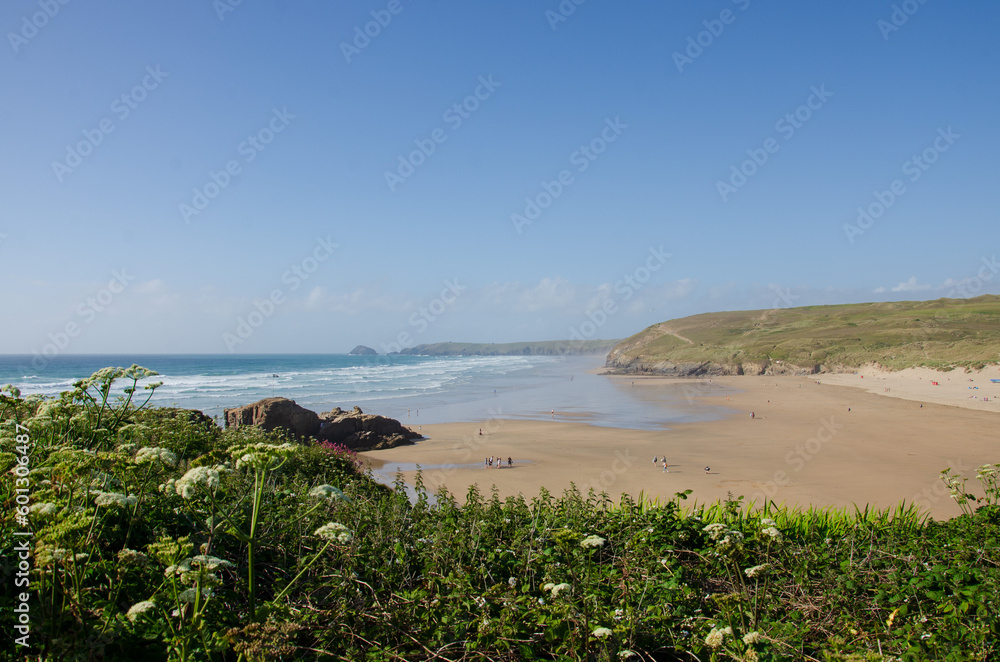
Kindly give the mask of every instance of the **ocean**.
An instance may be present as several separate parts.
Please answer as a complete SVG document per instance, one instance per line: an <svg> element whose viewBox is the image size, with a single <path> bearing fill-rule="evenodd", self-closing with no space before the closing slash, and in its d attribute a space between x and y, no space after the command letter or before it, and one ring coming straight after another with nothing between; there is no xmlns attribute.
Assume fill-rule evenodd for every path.
<svg viewBox="0 0 1000 662"><path fill-rule="evenodd" d="M103 367L139 365L160 373L153 381L163 381L150 402L155 406L174 406L200 410L221 420L223 410L269 397L287 397L316 412L359 406L364 412L389 416L412 426L439 423L483 421L492 418L576 421L601 426L664 430L677 423L717 419L726 415L724 409L691 400L691 387L633 388L629 380L611 379L593 373L603 364L604 356L472 356L468 357L315 355L226 355L61 355L46 359L44 364L30 356L0 355L0 384L14 384L25 394L55 395ZM720 387L700 387L699 395L728 393Z"/></svg>

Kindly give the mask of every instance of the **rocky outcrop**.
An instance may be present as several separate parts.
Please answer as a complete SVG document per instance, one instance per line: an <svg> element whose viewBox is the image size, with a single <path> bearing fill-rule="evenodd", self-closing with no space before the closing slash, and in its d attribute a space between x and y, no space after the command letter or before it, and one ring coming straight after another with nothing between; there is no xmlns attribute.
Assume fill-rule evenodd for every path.
<svg viewBox="0 0 1000 662"><path fill-rule="evenodd" d="M815 374L824 370L821 365L806 366L798 366L779 361L751 361L727 364L711 362L697 363L677 363L669 361L651 361L640 357L634 358L609 355L606 365L610 374L654 375L684 377L692 377L734 375L802 375Z"/></svg>
<svg viewBox="0 0 1000 662"><path fill-rule="evenodd" d="M227 428L245 425L253 425L265 430L283 429L299 438L314 437L320 431L320 417L314 412L298 405L292 400L284 398L267 398L251 404L224 410L224 414Z"/></svg>
<svg viewBox="0 0 1000 662"><path fill-rule="evenodd" d="M378 352L373 348L362 345L359 345L349 352L350 355L369 355L371 356L378 355Z"/></svg>
<svg viewBox="0 0 1000 662"><path fill-rule="evenodd" d="M224 410L227 428L252 425L268 431L282 429L299 438L309 438L343 444L355 451L378 450L412 442L422 436L393 419L376 415L364 414L358 406L348 413L338 407L321 415L298 405L292 400L284 398L268 398L249 405Z"/></svg>
<svg viewBox="0 0 1000 662"><path fill-rule="evenodd" d="M343 444L356 451L377 450L411 443L422 436L393 419L376 415L365 414L357 406L350 412L345 412L338 407L329 412L320 414L321 424L317 439Z"/></svg>

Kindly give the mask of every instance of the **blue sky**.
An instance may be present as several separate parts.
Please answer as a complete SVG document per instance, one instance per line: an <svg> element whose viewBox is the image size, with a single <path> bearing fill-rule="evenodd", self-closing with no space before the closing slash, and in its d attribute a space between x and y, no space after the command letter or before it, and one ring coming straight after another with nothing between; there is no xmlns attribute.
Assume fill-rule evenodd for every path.
<svg viewBox="0 0 1000 662"><path fill-rule="evenodd" d="M664 319L718 310L999 293L997 205L1000 5L984 2L863 2L771 4L753 0L493 3L407 0L366 2L179 0L168 4L13 0L0 8L2 98L0 273L3 277L0 353L63 352L345 352L360 343L379 349L445 340L489 342L627 336Z"/></svg>

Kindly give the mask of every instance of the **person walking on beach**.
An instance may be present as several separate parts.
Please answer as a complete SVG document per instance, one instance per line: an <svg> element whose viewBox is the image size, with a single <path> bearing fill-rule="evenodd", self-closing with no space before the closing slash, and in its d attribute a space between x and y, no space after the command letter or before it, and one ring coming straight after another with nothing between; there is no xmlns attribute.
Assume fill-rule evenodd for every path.
<svg viewBox="0 0 1000 662"><path fill-rule="evenodd" d="M658 464L659 461L658 456L654 456L653 461L653 465Z"/></svg>
<svg viewBox="0 0 1000 662"><path fill-rule="evenodd" d="M507 463L508 467L512 467L512 458L509 456L507 459Z"/></svg>
<svg viewBox="0 0 1000 662"><path fill-rule="evenodd" d="M755 413L753 412L751 412L750 418L753 419L755 418Z"/></svg>
<svg viewBox="0 0 1000 662"><path fill-rule="evenodd" d="M669 472L668 468L668 464L666 460L664 459L662 466L663 467L662 472L667 473Z"/></svg>

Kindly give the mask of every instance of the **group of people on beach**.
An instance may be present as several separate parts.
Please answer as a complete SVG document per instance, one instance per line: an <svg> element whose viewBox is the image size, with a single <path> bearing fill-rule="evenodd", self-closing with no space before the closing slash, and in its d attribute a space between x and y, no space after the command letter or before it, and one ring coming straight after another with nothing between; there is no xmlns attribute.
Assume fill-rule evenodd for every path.
<svg viewBox="0 0 1000 662"><path fill-rule="evenodd" d="M503 458L496 456L490 456L484 459L484 467L491 467L502 468L503 464ZM512 467L513 462L512 457L507 457L507 466Z"/></svg>

